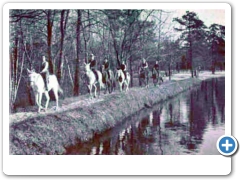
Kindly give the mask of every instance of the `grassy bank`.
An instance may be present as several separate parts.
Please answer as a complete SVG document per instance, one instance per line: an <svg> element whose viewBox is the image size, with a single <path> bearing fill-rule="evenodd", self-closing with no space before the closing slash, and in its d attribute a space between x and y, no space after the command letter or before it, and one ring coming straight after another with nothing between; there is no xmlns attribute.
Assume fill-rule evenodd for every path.
<svg viewBox="0 0 240 180"><path fill-rule="evenodd" d="M90 140L95 134L100 133L115 126L123 121L127 117L143 108L153 105L176 95L185 90L187 90L193 86L200 84L201 80L193 78L176 81L169 81L163 84L159 87L150 87L149 89L143 88L132 88L126 93L115 92L110 95L102 95L96 99L90 100L86 97L75 98L75 101L68 105L67 99L60 110L56 112L50 110L49 112L40 114L34 113L17 113L9 117L13 120L10 124L10 154L63 154L65 151L65 147L73 145L80 141L82 142Z"/></svg>

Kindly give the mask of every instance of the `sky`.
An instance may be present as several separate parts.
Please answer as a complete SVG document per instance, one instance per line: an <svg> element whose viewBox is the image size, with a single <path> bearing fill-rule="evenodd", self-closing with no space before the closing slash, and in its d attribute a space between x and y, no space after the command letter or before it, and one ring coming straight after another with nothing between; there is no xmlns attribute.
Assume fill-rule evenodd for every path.
<svg viewBox="0 0 240 180"><path fill-rule="evenodd" d="M186 11L191 11L195 12L200 20L202 20L207 27L214 23L222 25L226 26L225 25L225 10L221 9L167 9L169 10L164 10L171 13L165 13L165 17L169 16L168 17L168 18L165 25L164 24L163 31L171 33L167 35L170 35L175 39L179 37L181 33L174 30L173 27L179 27L179 23L175 22L173 24L172 19L177 17L180 18L185 14L186 14ZM164 20L164 17L163 18Z"/></svg>
<svg viewBox="0 0 240 180"><path fill-rule="evenodd" d="M225 11L221 9L198 9L188 9L189 11L193 11L198 15L199 19L203 21L205 24L205 25L209 27L210 25L214 23L222 25L225 25ZM187 10L184 10L180 9L182 10L175 10L174 17L180 17L185 14Z"/></svg>

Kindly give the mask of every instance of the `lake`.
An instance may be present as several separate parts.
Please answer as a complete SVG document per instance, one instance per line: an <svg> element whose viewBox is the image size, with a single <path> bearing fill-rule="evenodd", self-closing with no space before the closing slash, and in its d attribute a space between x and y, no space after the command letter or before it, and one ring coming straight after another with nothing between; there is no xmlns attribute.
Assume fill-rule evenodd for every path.
<svg viewBox="0 0 240 180"><path fill-rule="evenodd" d="M80 143L73 147L68 147L66 154L85 155L83 154L110 155L192 155L216 155L221 154L217 151L216 142L219 137L225 134L225 78L214 78L202 82L200 86L195 87L172 98L155 105L151 108L145 108L129 117L115 127L101 134L96 135L90 142Z"/></svg>

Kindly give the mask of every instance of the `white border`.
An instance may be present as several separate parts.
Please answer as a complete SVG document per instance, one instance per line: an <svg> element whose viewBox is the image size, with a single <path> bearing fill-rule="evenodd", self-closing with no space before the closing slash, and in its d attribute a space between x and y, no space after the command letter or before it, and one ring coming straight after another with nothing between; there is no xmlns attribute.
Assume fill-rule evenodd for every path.
<svg viewBox="0 0 240 180"><path fill-rule="evenodd" d="M231 158L218 155L208 156L201 155L191 156L187 155L175 156L157 156L153 155L145 156L109 156L50 156L23 156L9 155L9 108L9 80L6 76L3 80L3 101L5 105L3 108L3 136L3 172L8 175L228 175L231 171ZM6 46L3 46L3 74L7 76L9 73L9 66L8 62L9 56L8 51L9 53L9 18L9 9L78 9L121 9L119 8L128 9L155 9L159 8L164 9L225 9L226 25L226 72L225 81L226 85L225 96L226 103L225 107L226 111L225 115L226 135L231 133L231 8L229 4L223 3L191 3L106 3L25 3L9 3L4 5L3 10L3 44Z"/></svg>

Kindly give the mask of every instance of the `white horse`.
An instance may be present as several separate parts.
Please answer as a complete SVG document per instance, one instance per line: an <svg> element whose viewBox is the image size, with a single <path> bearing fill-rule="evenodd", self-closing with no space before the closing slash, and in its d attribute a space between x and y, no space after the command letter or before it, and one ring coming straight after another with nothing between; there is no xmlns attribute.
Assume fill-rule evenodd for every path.
<svg viewBox="0 0 240 180"><path fill-rule="evenodd" d="M105 87L102 81L102 73L99 71L98 70L96 71L98 76L98 80L97 80L95 75L93 71L92 71L90 67L90 63L84 63L85 67L85 71L87 78L88 76L88 81L87 83L89 84L87 84L89 91L91 99L92 97L92 90L93 86L95 88L94 91L94 97L97 97L97 88L96 84L99 83L100 87L99 90L99 94L100 96L100 92L101 88L104 88Z"/></svg>
<svg viewBox="0 0 240 180"><path fill-rule="evenodd" d="M60 86L55 75L49 75L49 82L47 83L48 91L46 89L44 81L41 75L33 71L31 71L28 69L27 68L28 73L28 77L30 82L30 86L31 86L34 92L35 97L35 101L38 106L38 112L40 112L43 108L41 104L42 96L43 92L45 94L46 98L45 110L47 110L50 98L48 92L49 91L52 90L53 90L55 96L56 102L56 111L58 108L58 92L62 93L63 95L63 91Z"/></svg>
<svg viewBox="0 0 240 180"><path fill-rule="evenodd" d="M119 84L120 90L120 92L122 92L123 86L124 83L126 86L125 92L126 91L130 90L129 89L130 79L130 75L127 71L126 74L126 79L122 70L122 69L118 69L116 74L116 78Z"/></svg>

